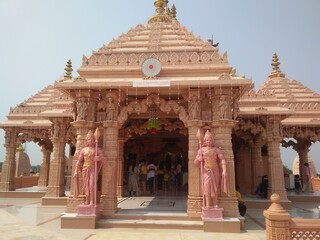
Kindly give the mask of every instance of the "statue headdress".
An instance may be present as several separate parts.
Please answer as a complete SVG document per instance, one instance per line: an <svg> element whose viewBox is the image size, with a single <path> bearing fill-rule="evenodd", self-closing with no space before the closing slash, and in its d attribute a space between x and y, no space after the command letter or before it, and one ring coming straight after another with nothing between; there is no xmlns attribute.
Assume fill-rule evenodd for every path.
<svg viewBox="0 0 320 240"><path fill-rule="evenodd" d="M95 141L95 138L93 133L90 129L86 137L87 141L89 139L94 139Z"/></svg>
<svg viewBox="0 0 320 240"><path fill-rule="evenodd" d="M204 136L203 140L204 144L206 141L209 141L211 146L213 146L214 141L213 138L212 133L208 130L207 130Z"/></svg>

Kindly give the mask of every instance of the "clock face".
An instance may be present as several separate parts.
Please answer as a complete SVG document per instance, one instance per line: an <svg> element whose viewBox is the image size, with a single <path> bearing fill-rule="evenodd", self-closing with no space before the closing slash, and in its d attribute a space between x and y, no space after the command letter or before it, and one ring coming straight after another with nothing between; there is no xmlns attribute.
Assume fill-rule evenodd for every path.
<svg viewBox="0 0 320 240"><path fill-rule="evenodd" d="M161 70L161 64L159 60L154 58L147 58L142 64L142 72L143 72L145 76L149 77L153 77L159 74Z"/></svg>

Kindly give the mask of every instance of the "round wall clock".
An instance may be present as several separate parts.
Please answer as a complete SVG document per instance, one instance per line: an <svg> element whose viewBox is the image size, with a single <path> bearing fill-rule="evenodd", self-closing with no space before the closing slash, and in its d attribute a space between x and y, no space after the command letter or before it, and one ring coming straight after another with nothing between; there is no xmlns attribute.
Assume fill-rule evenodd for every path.
<svg viewBox="0 0 320 240"><path fill-rule="evenodd" d="M152 58L148 58L143 62L141 68L142 66L142 72L143 72L145 76L149 77L153 77L159 74L161 70L161 63L158 59Z"/></svg>

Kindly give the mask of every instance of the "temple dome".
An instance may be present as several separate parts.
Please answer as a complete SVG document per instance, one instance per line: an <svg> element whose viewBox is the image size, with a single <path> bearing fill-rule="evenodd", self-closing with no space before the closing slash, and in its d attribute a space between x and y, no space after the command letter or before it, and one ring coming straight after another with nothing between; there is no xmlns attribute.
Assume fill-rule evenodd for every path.
<svg viewBox="0 0 320 240"><path fill-rule="evenodd" d="M205 41L195 35L175 19L170 21L160 22L152 22L145 25L140 24L130 30L126 33L113 40L96 51L93 51L90 57L83 56L82 65L78 70L81 77L90 77L90 71L106 71L110 70L114 71L126 69L132 74L136 71L140 72L141 64L148 58L157 58L161 63L163 70L174 70L190 68L200 71L205 70L216 69L219 74L224 73L231 74L232 68L228 63L227 53L220 55L218 47L213 45L211 41Z"/></svg>

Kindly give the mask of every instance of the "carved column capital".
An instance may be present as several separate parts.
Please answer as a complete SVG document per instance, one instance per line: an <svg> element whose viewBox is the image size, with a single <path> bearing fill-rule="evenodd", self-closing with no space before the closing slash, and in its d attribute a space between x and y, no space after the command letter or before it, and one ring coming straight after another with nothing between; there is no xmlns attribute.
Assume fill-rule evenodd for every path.
<svg viewBox="0 0 320 240"><path fill-rule="evenodd" d="M10 127L12 128L4 128L5 132L5 143L4 145L5 147L10 146L17 146L20 144L17 144L17 139L18 129L16 128Z"/></svg>
<svg viewBox="0 0 320 240"><path fill-rule="evenodd" d="M281 142L282 140L282 134L281 121L281 117L279 116L268 116L267 121L267 135L268 141L274 141Z"/></svg>
<svg viewBox="0 0 320 240"><path fill-rule="evenodd" d="M62 140L66 140L67 129L68 129L71 119L62 117L56 117L54 118L50 118L51 122L52 122L51 133L51 139L55 139L55 140L59 139Z"/></svg>
<svg viewBox="0 0 320 240"><path fill-rule="evenodd" d="M97 106L99 98L99 92L97 91L90 91L92 90L87 91L83 91L79 90L81 91L75 93L76 97L76 99L73 105L73 110L75 121L90 121L95 122L96 120L96 114Z"/></svg>
<svg viewBox="0 0 320 240"><path fill-rule="evenodd" d="M221 120L216 120L212 121L212 127L220 127L231 128L235 127L235 126L238 122L238 121L226 119L219 119Z"/></svg>
<svg viewBox="0 0 320 240"><path fill-rule="evenodd" d="M193 121L191 121L190 120L186 122L186 127L189 128L201 128L203 125L203 121L199 120Z"/></svg>
<svg viewBox="0 0 320 240"><path fill-rule="evenodd" d="M114 128L118 129L122 127L121 126L117 121L106 121L104 122L103 123L103 127L106 128Z"/></svg>

